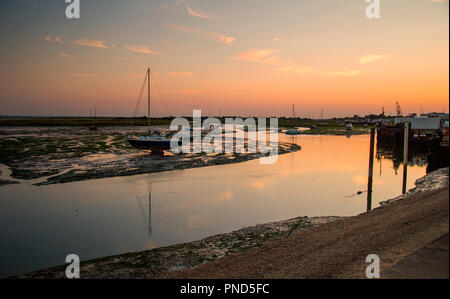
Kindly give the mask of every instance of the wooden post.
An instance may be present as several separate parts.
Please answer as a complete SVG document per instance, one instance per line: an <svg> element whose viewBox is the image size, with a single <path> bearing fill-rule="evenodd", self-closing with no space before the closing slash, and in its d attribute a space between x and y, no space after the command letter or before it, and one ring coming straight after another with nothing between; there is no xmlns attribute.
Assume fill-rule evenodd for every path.
<svg viewBox="0 0 450 299"><path fill-rule="evenodd" d="M375 138L375 128L371 128L370 143L370 147L369 168L368 180L367 201L367 211L371 211L372 207L372 197L373 177L374 156Z"/></svg>
<svg viewBox="0 0 450 299"><path fill-rule="evenodd" d="M406 194L407 184L407 177L408 159L408 155L409 135L409 123L405 123L404 126L404 143L403 162L403 183L402 194Z"/></svg>

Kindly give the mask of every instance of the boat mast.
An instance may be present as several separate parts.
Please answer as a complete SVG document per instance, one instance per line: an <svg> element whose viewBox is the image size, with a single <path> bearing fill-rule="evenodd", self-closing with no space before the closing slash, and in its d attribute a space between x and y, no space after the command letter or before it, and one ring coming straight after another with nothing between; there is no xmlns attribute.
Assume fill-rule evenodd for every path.
<svg viewBox="0 0 450 299"><path fill-rule="evenodd" d="M150 117L150 111L151 113L150 108L150 69L149 66L147 71L148 85L148 120L149 134L151 130L150 128L151 124Z"/></svg>
<svg viewBox="0 0 450 299"><path fill-rule="evenodd" d="M293 111L292 126L293 130L295 127L295 104L292 105Z"/></svg>

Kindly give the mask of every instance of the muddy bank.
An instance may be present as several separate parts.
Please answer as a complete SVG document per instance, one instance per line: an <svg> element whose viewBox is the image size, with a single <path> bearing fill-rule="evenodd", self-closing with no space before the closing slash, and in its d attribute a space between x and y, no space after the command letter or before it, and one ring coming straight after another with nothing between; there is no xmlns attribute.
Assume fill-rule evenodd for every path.
<svg viewBox="0 0 450 299"><path fill-rule="evenodd" d="M348 131L345 126L343 127L319 127L307 130L302 131L300 135L324 135L345 136L350 137L354 135L361 135L370 134L370 128L362 127L355 127L352 131Z"/></svg>
<svg viewBox="0 0 450 299"><path fill-rule="evenodd" d="M18 184L19 182L11 180L5 179L10 177L9 176L9 175L5 173L4 172L1 168L2 168L0 165L0 187L3 186L14 184Z"/></svg>
<svg viewBox="0 0 450 299"><path fill-rule="evenodd" d="M288 236L297 231L308 229L343 218L342 217L300 217L282 221L263 224L244 228L234 232L211 236L198 241L166 247L158 248L142 252L125 254L82 262L80 274L83 279L95 278L118 278L122 279L135 278L156 278L169 271L192 268L196 267L202 264L241 252L253 248L261 247L268 242ZM54 268L18 276L14 278L27 279L42 279L49 278L54 279L65 278L65 266Z"/></svg>
<svg viewBox="0 0 450 299"><path fill-rule="evenodd" d="M389 205L397 201L406 199L417 194L433 191L445 188L449 186L449 167L443 168L430 173L427 175L415 181L415 187L407 191L406 194L397 197L380 203L381 207Z"/></svg>
<svg viewBox="0 0 450 299"><path fill-rule="evenodd" d="M308 232L334 222L350 221L354 225L361 225L365 227L363 222L365 217L370 214L366 213L355 217L302 217L244 228L234 232L212 236L198 241L150 250L142 252L125 254L93 260L82 263L81 274L83 278L157 278L163 276L171 276L172 271L195 269L203 264L236 255L262 247L274 242L285 240L301 232ZM420 201L426 200L430 196L443 189L448 188L449 169L445 168L432 173L418 180L415 188L411 189L405 197L394 199L374 210L375 213L390 213L389 209L397 203L406 202L405 205L409 205L408 200L414 199L419 206L425 206ZM18 278L64 278L65 266L18 276ZM396 207L396 214L406 212L403 208ZM424 240L430 241L430 235L425 235ZM380 231L378 236L384 235L386 231ZM438 234L442 231L438 229L432 234ZM380 223L375 219L375 228ZM385 216L389 219L394 219L397 217ZM351 227L344 225L344 231ZM409 220L401 223L407 225ZM447 215L447 230L448 228L448 213ZM349 232L348 237L354 234ZM417 214L421 211L413 211Z"/></svg>
<svg viewBox="0 0 450 299"><path fill-rule="evenodd" d="M244 153L226 154L185 154L175 155L170 152L166 152L164 157L153 156L146 152L135 149L128 144L127 139L131 133L144 133L147 128L103 128L97 132L90 132L83 128L65 127L61 128L9 128L0 130L0 162L8 166L11 171L10 179L3 178L4 181L26 180L39 180L34 185L44 185L120 176L126 176L167 171L244 162L265 156L261 154ZM289 143L279 143L278 152L282 154L300 150L299 146ZM155 130L164 131L167 127L154 127ZM243 143L249 143L246 138Z"/></svg>
<svg viewBox="0 0 450 299"><path fill-rule="evenodd" d="M385 276L392 267L401 261L449 232L449 193L448 186L442 189L414 193L403 200L399 200L375 210L353 217L349 217L306 230L295 231L290 237L283 237L272 241L258 248L254 248L189 269L184 269L163 274L162 278L183 279L298 279L304 278L315 279L346 278L356 278L365 279L367 266L366 257L371 254L379 255L381 266L381 278L390 278ZM427 278L427 272L414 273L416 278ZM419 260L422 269L427 269L427 260ZM448 255L446 259L441 259L440 263L448 262Z"/></svg>
<svg viewBox="0 0 450 299"><path fill-rule="evenodd" d="M1 180L0 178L0 187L3 186L14 184L18 184L20 183L15 181Z"/></svg>

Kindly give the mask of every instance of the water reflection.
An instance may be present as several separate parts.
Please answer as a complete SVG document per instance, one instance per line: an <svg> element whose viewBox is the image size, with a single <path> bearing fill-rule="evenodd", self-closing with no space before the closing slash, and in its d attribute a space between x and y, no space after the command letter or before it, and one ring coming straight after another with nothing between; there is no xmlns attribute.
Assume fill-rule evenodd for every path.
<svg viewBox="0 0 450 299"><path fill-rule="evenodd" d="M151 239L152 233L152 193L151 188L148 193L148 213L145 212L144 205L142 202L141 198L137 197L138 206L139 206L141 213L142 218L148 230L148 235Z"/></svg>
<svg viewBox="0 0 450 299"><path fill-rule="evenodd" d="M84 260L126 252L135 251L191 241L214 234L228 232L247 226L301 216L354 215L366 211L366 195L356 193L367 189L369 136L289 136L280 135L280 141L296 143L302 147L301 151L280 156L275 165L261 165L258 160L243 163L126 177L113 178L38 187L27 184L0 187L0 277L62 264L67 254L76 253ZM381 201L400 195L402 190L402 176L397 174L396 162L388 158L390 154L380 150L377 154L379 168L374 178L373 208ZM414 163L408 169L408 188L413 187L415 180L426 173L425 165Z"/></svg>
<svg viewBox="0 0 450 299"><path fill-rule="evenodd" d="M388 142L384 142L379 139L377 143L377 149L376 158L380 161L384 159L392 162L394 170L397 173L404 160L404 152L403 145L396 145L392 143ZM408 165L413 166L426 167L428 163L428 156L432 153L427 149L414 147L410 147L408 151Z"/></svg>

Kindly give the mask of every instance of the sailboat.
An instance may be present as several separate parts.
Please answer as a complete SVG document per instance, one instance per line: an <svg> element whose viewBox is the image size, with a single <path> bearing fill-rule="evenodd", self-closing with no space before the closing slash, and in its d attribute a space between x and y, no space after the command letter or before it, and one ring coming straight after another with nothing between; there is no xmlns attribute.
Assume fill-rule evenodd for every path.
<svg viewBox="0 0 450 299"><path fill-rule="evenodd" d="M285 134L290 135L297 135L301 134L301 130L300 132L299 130L295 128L295 106L294 104L292 105L293 111L292 127L293 128L285 132Z"/></svg>
<svg viewBox="0 0 450 299"><path fill-rule="evenodd" d="M164 135L156 131L152 132L151 128L150 107L150 86L151 82L150 77L151 70L148 67L146 78L148 85L148 135L135 138L129 138L128 141L132 146L138 149L145 150L150 150L156 154L162 154L164 150L169 150L171 147L171 142L170 135Z"/></svg>

